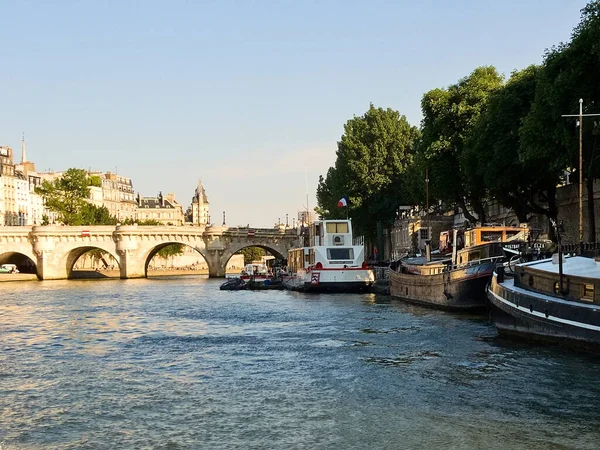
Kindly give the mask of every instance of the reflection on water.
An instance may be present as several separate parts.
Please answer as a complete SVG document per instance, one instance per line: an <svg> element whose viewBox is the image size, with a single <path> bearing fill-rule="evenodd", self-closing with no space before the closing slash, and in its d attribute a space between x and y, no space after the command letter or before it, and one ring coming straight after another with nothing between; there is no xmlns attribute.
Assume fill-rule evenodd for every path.
<svg viewBox="0 0 600 450"><path fill-rule="evenodd" d="M425 309L376 295L308 295L278 291L219 291L220 281L185 277L170 279L0 283L0 449L75 448L292 448L296 449L433 448L528 448L597 448L600 441L599 381L600 358L547 347L534 347L496 339L494 330L483 317L452 314Z"/></svg>

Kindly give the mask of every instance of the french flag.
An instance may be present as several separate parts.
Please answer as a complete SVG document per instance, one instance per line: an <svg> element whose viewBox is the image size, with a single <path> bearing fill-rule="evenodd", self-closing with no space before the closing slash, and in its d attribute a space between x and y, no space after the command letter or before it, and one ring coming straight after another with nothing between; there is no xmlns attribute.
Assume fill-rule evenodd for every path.
<svg viewBox="0 0 600 450"><path fill-rule="evenodd" d="M339 208L346 207L347 205L347 199L346 197L342 197L338 202L337 205Z"/></svg>

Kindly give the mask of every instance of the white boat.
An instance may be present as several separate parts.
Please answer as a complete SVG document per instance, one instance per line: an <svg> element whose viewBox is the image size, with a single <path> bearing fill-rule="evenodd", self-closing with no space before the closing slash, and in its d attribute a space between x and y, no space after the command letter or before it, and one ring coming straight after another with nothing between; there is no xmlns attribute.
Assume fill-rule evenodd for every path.
<svg viewBox="0 0 600 450"><path fill-rule="evenodd" d="M254 280L260 280L271 279L272 275L269 271L267 265L261 262L254 262L245 265L244 269L241 271L240 278L245 281Z"/></svg>
<svg viewBox="0 0 600 450"><path fill-rule="evenodd" d="M352 238L352 224L350 219L345 220L330 220L316 221L308 227L308 232L304 236L304 246L292 249L288 252L287 271L281 276L284 286L288 289L309 292L365 292L369 291L374 281L374 270L368 267L364 259L364 245L353 245Z"/></svg>

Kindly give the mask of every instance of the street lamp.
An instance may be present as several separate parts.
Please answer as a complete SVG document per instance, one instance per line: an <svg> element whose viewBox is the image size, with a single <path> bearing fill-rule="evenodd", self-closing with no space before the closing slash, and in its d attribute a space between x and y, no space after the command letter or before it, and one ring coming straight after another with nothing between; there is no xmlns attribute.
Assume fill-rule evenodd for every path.
<svg viewBox="0 0 600 450"><path fill-rule="evenodd" d="M579 115L563 115L560 117L578 117L579 135L579 229L580 251L583 252L583 145L582 147L583 139L583 117L600 116L600 114L583 114L583 99L579 98Z"/></svg>

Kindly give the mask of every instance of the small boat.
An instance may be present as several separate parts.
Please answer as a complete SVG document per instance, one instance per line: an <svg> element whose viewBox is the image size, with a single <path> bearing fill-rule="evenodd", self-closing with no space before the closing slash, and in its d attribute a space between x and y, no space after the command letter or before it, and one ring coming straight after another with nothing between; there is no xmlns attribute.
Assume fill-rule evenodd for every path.
<svg viewBox="0 0 600 450"><path fill-rule="evenodd" d="M518 264L514 267L514 277L505 272L505 267L497 267L487 292L490 305L491 317L500 335L523 337L533 340L549 342L596 352L600 351L600 260L578 256L564 257L559 253L548 259Z"/></svg>
<svg viewBox="0 0 600 450"><path fill-rule="evenodd" d="M390 295L406 301L447 310L484 310L486 303L485 290L495 266L506 258L503 245L508 242L513 244L518 241L526 241L528 231L525 227L483 226L464 231L464 248L459 249L458 240L459 230L454 230L454 236L451 255L440 255L437 260L432 258L428 248L426 257L411 258L400 261L396 268L389 272Z"/></svg>
<svg viewBox="0 0 600 450"><path fill-rule="evenodd" d="M247 283L243 280L240 278L235 277L237 278L230 278L220 286L220 290L246 290L247 288Z"/></svg>
<svg viewBox="0 0 600 450"><path fill-rule="evenodd" d="M259 263L252 263L246 264L244 268L241 273L240 278L245 281L254 280L265 280L273 278L266 264L261 262Z"/></svg>
<svg viewBox="0 0 600 450"><path fill-rule="evenodd" d="M364 245L353 245L352 226L351 219L343 220L328 220L316 221L310 225L304 234L304 246L292 249L288 252L287 270L281 275L281 279L286 289L308 292L368 292L374 281L374 271L364 262Z"/></svg>
<svg viewBox="0 0 600 450"><path fill-rule="evenodd" d="M278 279L272 278L267 279L260 279L254 280L252 279L246 282L246 289L251 290L281 290L285 289L282 281Z"/></svg>

